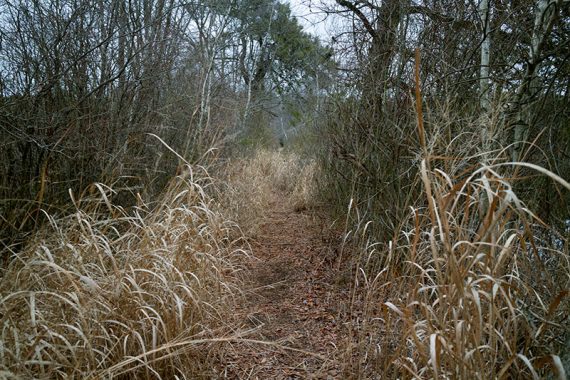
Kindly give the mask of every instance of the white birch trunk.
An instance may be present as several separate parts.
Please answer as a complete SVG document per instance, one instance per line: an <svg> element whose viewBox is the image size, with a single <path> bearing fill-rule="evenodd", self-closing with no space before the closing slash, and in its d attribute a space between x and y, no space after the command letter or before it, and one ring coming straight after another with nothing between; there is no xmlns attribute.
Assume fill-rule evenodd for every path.
<svg viewBox="0 0 570 380"><path fill-rule="evenodd" d="M487 112L490 110L490 66L489 68L490 60L491 36L489 0L481 0L479 7L479 11L483 26L482 31L482 38L480 62L480 103L481 109Z"/></svg>
<svg viewBox="0 0 570 380"><path fill-rule="evenodd" d="M518 89L516 97L517 117L516 123L514 129L514 140L511 160L516 161L521 159L523 143L528 138L529 128L524 114L526 103L536 92L540 90L536 75L541 60L541 56L545 41L551 30L558 11L563 3L568 2L561 0L538 0L537 5L527 67L527 71Z"/></svg>

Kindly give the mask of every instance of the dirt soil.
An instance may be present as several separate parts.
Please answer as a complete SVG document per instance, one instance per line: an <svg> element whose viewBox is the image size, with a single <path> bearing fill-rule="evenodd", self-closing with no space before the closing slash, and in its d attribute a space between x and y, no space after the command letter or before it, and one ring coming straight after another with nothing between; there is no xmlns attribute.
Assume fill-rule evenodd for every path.
<svg viewBox="0 0 570 380"><path fill-rule="evenodd" d="M249 284L245 302L234 311L239 331L249 331L244 338L265 343L245 342L233 343L229 349L225 350L221 372L221 378L238 379L333 379L344 378L340 366L343 349L340 345L342 336L347 333L343 320L347 314L350 294L350 269L342 273L336 270L338 262L339 233L332 232L316 210L295 211L283 194L276 192L272 196L267 217L252 245L255 257L249 264L248 280Z"/></svg>

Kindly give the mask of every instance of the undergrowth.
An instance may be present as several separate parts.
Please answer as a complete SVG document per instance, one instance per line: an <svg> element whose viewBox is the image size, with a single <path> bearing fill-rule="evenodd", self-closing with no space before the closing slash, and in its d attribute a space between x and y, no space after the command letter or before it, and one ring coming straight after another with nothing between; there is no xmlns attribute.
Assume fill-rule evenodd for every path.
<svg viewBox="0 0 570 380"><path fill-rule="evenodd" d="M91 195L72 200L77 211L62 219L49 218L50 224L44 228L20 251L11 253L9 265L3 269L0 281L0 321L1 327L0 372L2 378L185 378L208 377L208 356L213 348L210 341L223 335L223 319L239 290L239 257L247 254L237 226L223 215L208 194L212 182L205 170L188 168L183 175L173 179L160 201L147 205L139 199L139 205L130 213L112 203L114 190L101 184L94 185Z"/></svg>
<svg viewBox="0 0 570 380"><path fill-rule="evenodd" d="M352 333L346 355L346 373L356 374L358 378L466 378L488 379L556 377L566 379L570 338L568 290L570 286L570 265L567 236L563 232L548 228L519 198L513 188L513 182L521 180L517 174L521 169L532 170L570 191L570 184L553 173L532 164L506 162L500 158L481 163L467 171L451 169L447 172L441 169L441 164L429 156L420 162L418 173L422 196L410 207L409 216L401 221L392 239L386 242L375 241L370 223L359 219L356 228L349 232L360 249L351 303L353 316ZM457 163L464 166L463 160L458 158Z"/></svg>
<svg viewBox="0 0 570 380"><path fill-rule="evenodd" d="M242 229L246 236L255 237L265 217L265 213L272 198L272 193L278 190L281 202L291 202L292 207L298 211L316 206L316 189L317 163L313 160L303 160L297 153L271 150L259 150L250 156L244 158L231 160L225 167L225 172L223 176L225 185L223 195L222 207Z"/></svg>
<svg viewBox="0 0 570 380"><path fill-rule="evenodd" d="M90 194L77 199L70 193L76 212L60 220L47 216L50 222L21 250L13 253L0 281L0 321L2 325L1 376L10 378L214 378L213 364L219 357L220 342L238 340L227 316L235 302L240 302L240 271L249 251L244 237L255 237L271 202L289 202L297 210L318 206L316 180L320 171L313 160L303 160L295 153L259 150L254 155L226 163L219 185L202 169L189 167L170 184L160 201L149 205L142 201L130 212L113 204L114 189L95 183ZM434 154L436 146L419 155L417 174L407 217L390 223L396 227L392 239L380 241L372 223L365 220L371 210L359 210L367 202L351 202L348 212L346 238L355 268L343 365L345 378L551 378L565 379L568 371L570 266L567 231L553 230L531 211L515 189L532 171L549 179L563 191L570 190L570 184L552 172L532 164L508 162L503 152L470 156Z"/></svg>

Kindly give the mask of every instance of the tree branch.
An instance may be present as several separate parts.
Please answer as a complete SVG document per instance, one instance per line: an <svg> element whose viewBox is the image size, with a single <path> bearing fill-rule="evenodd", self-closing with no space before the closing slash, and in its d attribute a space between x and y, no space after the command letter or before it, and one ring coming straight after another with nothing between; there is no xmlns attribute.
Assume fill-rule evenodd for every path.
<svg viewBox="0 0 570 380"><path fill-rule="evenodd" d="M354 13L362 22L365 28L374 40L378 38L377 32L374 28L368 19L356 5L356 4L346 0L336 0L337 4L338 4L348 9Z"/></svg>

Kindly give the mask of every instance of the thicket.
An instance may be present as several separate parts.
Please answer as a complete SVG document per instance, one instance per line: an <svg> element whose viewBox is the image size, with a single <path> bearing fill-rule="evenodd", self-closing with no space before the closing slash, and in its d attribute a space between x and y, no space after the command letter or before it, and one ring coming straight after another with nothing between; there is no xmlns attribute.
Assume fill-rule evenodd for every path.
<svg viewBox="0 0 570 380"><path fill-rule="evenodd" d="M357 6L351 1L338 1L337 8L327 9L329 13L340 12L353 23L336 41L337 58L342 67L337 85L322 114L327 120L321 123L319 140L326 139L321 157L331 176L329 184L334 187L338 204L344 205L352 193L359 204L378 203L369 207L380 223L397 223L399 210L406 212L409 187L416 175L421 152L447 160L463 160L475 163L504 150L505 158L512 161L529 161L549 169L566 178L569 173L568 84L567 74L570 68L565 57L567 52L569 7L566 3L551 1L526 2L517 5L497 4L487 9L489 30L479 8L470 3L451 4L448 11L441 5L414 6L404 1L394 0ZM529 195L525 199L541 217L563 229L569 214L569 196L550 181L534 174L529 182L516 181L517 189ZM416 120L415 77L415 48L420 52L419 84L423 99L422 108L428 145L425 152L421 149ZM492 43L487 64L482 68L481 46L488 40ZM385 238L390 236L395 226L386 225L382 227Z"/></svg>
<svg viewBox="0 0 570 380"><path fill-rule="evenodd" d="M347 240L359 247L354 261L353 330L355 336L346 355L347 372L359 378L521 378L545 376L551 372L564 379L563 361L568 371L567 348L570 336L568 291L570 276L568 253L570 194L566 180L570 175L568 113L570 102L567 54L570 15L567 2L541 0L533 2L426 2L421 5L400 0L361 2L339 1L325 11L345 17L347 29L337 40L338 61L344 64L338 94L329 100L320 130L320 159L324 172L320 188L343 215L348 208Z"/></svg>
<svg viewBox="0 0 570 380"><path fill-rule="evenodd" d="M335 23L330 48L304 32L286 4L273 0L179 1L175 0L99 1L0 1L0 156L0 240L3 263L0 282L2 337L1 369L6 376L87 377L100 376L179 377L209 374L208 344L222 335L222 318L238 287L236 258L247 253L242 234L254 235L264 208L268 180L292 194L297 208L326 203L348 220L346 237L355 273L351 303L351 332L346 340L345 375L360 378L518 378L568 374L570 264L568 258L570 203L570 113L570 2L563 0L413 2L404 0L334 1L317 7ZM256 154L248 148L284 144L303 154ZM228 182L214 184L196 162L220 170ZM228 221L236 218L242 229Z"/></svg>
<svg viewBox="0 0 570 380"><path fill-rule="evenodd" d="M254 206L256 189L247 191L245 184L220 181L230 171L248 170L258 176L274 169L271 165L259 172L230 161L229 157L257 145L274 146L298 120L288 119L286 109L300 93L310 96L314 81L330 58L330 51L301 29L288 5L274 0L183 1L171 0L100 1L0 0L0 156L0 321L0 376L10 378L212 378L215 350L211 343L232 335L231 328L225 325L229 309L239 296L240 264L249 251L241 230L231 219L248 220L239 201ZM251 226L257 225L260 215L252 215ZM208 172L217 172L215 181Z"/></svg>
<svg viewBox="0 0 570 380"><path fill-rule="evenodd" d="M95 182L102 182L115 189L114 202L125 206L134 204L137 193L147 201L161 192L183 162L152 135L156 135L188 162L205 164L227 147L235 147L237 152L262 140L265 145L274 145L291 123L285 122L284 99L295 93L309 93L313 80L330 57L330 52L300 27L287 5L273 0L179 2L175 0L148 1L91 1L75 2L17 0L1 2L0 59L0 124L2 131L0 178L0 239L5 246L21 242L23 237L46 221L43 212L66 214L70 194L86 194ZM281 114L280 124L270 125L270 115Z"/></svg>

